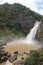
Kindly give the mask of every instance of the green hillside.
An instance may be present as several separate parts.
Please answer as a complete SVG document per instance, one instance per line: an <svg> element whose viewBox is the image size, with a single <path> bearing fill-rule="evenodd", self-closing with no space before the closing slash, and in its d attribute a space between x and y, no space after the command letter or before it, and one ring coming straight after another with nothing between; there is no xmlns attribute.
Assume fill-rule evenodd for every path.
<svg viewBox="0 0 43 65"><path fill-rule="evenodd" d="M6 4L0 5L0 37L5 36L9 36L9 35L13 36L17 35L15 36L23 36L27 35L27 32L28 34L30 30L33 26L36 20L40 21L41 20L43 19L43 16L42 16L35 12L30 10L30 9L18 3L12 4L4 3Z"/></svg>
<svg viewBox="0 0 43 65"><path fill-rule="evenodd" d="M29 55L25 61L24 65L43 65L43 48L37 51L33 50L30 51Z"/></svg>

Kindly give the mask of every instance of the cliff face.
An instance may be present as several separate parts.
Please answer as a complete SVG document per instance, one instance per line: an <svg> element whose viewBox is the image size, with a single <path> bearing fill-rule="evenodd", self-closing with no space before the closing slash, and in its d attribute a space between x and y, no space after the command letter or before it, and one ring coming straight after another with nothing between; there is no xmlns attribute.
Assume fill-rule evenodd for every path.
<svg viewBox="0 0 43 65"><path fill-rule="evenodd" d="M36 20L35 19L33 16L28 16L25 20L21 22L21 27L24 33L24 35L27 35L33 27Z"/></svg>
<svg viewBox="0 0 43 65"><path fill-rule="evenodd" d="M42 42L43 42L43 22L41 22L41 23L36 35L36 39Z"/></svg>

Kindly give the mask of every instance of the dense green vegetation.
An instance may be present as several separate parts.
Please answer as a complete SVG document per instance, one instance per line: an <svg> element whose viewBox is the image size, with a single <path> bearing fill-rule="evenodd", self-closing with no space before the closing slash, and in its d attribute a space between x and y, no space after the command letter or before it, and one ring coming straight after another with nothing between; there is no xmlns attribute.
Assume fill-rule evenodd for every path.
<svg viewBox="0 0 43 65"><path fill-rule="evenodd" d="M1 36L5 36L8 35L6 36L13 35L11 36L17 35L22 36L27 34L33 26L33 23L37 20L41 21L39 20L43 19L43 16L42 16L38 14L33 11L32 11L28 8L26 8L26 7L22 5L17 3L13 4L10 4L6 3L2 5L0 5L0 38Z"/></svg>
<svg viewBox="0 0 43 65"><path fill-rule="evenodd" d="M24 65L43 65L43 49L36 51L31 50L33 51L30 51L29 57L26 59Z"/></svg>

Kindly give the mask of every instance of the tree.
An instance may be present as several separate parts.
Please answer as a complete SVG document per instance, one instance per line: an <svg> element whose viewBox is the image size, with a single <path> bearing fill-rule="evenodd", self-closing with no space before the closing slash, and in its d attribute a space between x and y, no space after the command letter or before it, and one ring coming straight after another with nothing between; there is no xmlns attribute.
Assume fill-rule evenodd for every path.
<svg viewBox="0 0 43 65"><path fill-rule="evenodd" d="M30 51L29 57L26 59L24 65L43 65L43 50L33 51L34 50Z"/></svg>

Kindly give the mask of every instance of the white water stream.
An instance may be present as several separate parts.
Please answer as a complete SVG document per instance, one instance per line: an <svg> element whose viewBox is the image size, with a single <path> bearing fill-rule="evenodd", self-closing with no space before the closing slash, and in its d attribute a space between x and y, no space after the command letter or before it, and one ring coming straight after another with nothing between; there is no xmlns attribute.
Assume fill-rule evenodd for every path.
<svg viewBox="0 0 43 65"><path fill-rule="evenodd" d="M24 41L25 42L30 44L34 43L35 37L38 29L41 22L36 22L34 26L30 31L30 33L29 33Z"/></svg>
<svg viewBox="0 0 43 65"><path fill-rule="evenodd" d="M30 33L25 37L27 38L22 38L14 40L15 41L10 42L10 44L13 43L22 43L31 44L35 43L34 40L35 42L35 37L38 29L41 22L39 22L37 21L34 26L30 31ZM9 44L9 43L8 42L8 44Z"/></svg>
<svg viewBox="0 0 43 65"><path fill-rule="evenodd" d="M8 59L5 65L12 65L12 64Z"/></svg>
<svg viewBox="0 0 43 65"><path fill-rule="evenodd" d="M31 30L29 34L28 34L26 38L27 40L31 40L35 39L36 34L39 26L40 24L40 22L36 22L34 26Z"/></svg>

